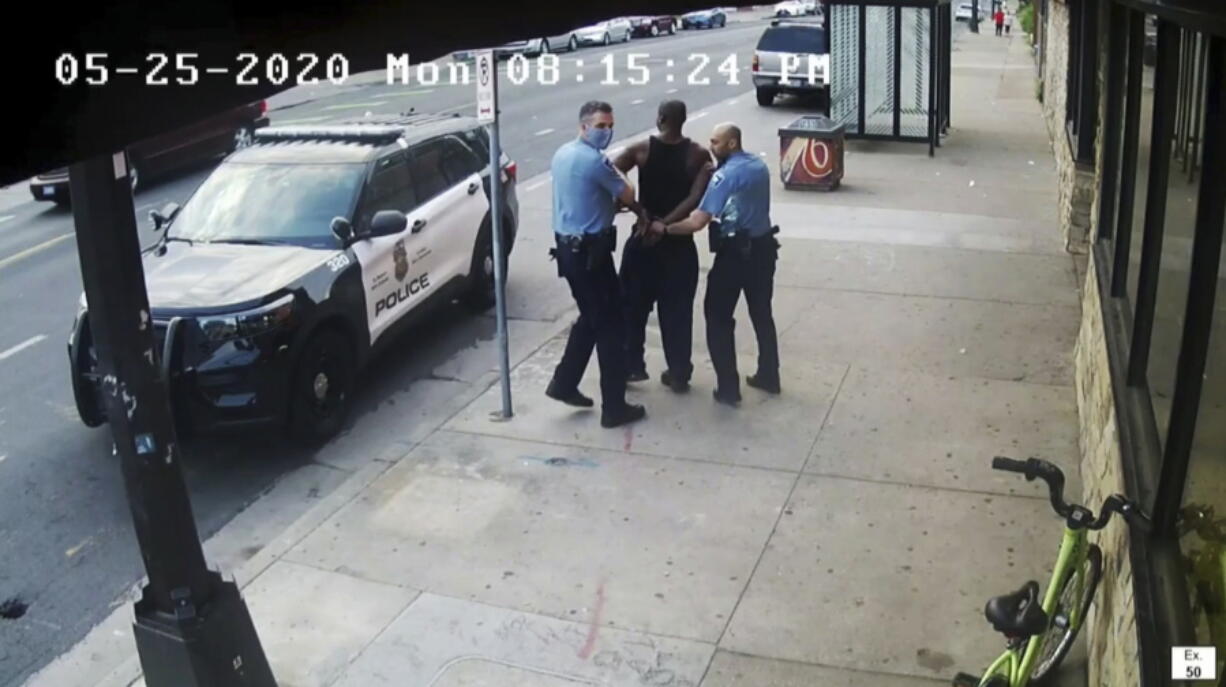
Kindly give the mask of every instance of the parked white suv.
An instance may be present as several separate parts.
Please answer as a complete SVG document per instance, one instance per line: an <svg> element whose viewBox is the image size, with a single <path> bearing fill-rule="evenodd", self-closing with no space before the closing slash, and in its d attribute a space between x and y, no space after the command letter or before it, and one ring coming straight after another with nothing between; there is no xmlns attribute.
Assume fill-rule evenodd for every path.
<svg viewBox="0 0 1226 687"><path fill-rule="evenodd" d="M752 63L752 75L759 105L771 106L778 94L789 93L805 96L817 96L823 100L823 107L829 108L829 47L828 32L822 21L801 21L774 20L761 36L754 52Z"/></svg>

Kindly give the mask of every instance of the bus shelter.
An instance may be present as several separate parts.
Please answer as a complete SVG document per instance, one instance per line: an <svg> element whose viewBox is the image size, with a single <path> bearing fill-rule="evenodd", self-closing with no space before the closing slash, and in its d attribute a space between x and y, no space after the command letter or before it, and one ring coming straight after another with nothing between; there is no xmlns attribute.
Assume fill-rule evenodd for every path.
<svg viewBox="0 0 1226 687"><path fill-rule="evenodd" d="M846 136L850 138L928 142L931 157L950 124L950 62L953 19L949 0L827 0L825 10L830 36L830 118L845 126Z"/></svg>

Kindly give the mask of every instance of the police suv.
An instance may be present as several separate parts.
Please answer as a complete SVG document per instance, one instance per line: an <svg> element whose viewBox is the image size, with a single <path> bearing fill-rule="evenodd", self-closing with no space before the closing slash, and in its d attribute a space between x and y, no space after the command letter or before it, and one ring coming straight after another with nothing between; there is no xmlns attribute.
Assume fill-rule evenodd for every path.
<svg viewBox="0 0 1226 687"><path fill-rule="evenodd" d="M178 427L184 433L273 423L306 440L323 440L339 432L345 419L357 372L379 348L434 306L459 300L481 311L494 303L491 183L502 184L504 266L515 238L518 215L515 163L503 153L498 180L490 180L488 139L484 128L470 117L413 114L313 127L269 127L258 130L253 145L232 154L208 176L185 204L149 213L160 238L142 254L160 365ZM87 305L83 293L68 346L74 395L81 419L90 427L106 422L96 355L91 342Z"/></svg>

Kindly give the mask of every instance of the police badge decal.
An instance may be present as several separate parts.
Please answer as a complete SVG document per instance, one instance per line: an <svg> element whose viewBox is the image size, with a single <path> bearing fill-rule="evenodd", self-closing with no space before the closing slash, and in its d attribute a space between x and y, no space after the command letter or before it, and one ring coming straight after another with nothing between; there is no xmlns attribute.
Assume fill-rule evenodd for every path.
<svg viewBox="0 0 1226 687"><path fill-rule="evenodd" d="M407 257L407 252L404 245L403 239L396 241L393 249L394 271L395 276L398 281L403 281L409 270L409 265Z"/></svg>

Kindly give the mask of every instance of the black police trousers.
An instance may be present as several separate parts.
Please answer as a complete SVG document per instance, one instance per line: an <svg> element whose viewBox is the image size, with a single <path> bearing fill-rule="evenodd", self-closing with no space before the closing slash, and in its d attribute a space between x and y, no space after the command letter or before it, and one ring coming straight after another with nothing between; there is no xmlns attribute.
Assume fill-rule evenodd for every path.
<svg viewBox="0 0 1226 687"><path fill-rule="evenodd" d="M620 273L625 308L627 369L631 372L645 372L645 349L646 325L653 308L657 313L666 362L672 378L679 382L688 382L692 375L692 351L693 305L696 294L699 274L699 262L695 241L688 237L664 237L652 247L644 245L641 237L631 236L624 245Z"/></svg>
<svg viewBox="0 0 1226 687"><path fill-rule="evenodd" d="M579 312L579 318L571 328L563 357L555 369L552 385L562 393L577 390L595 348L600 369L600 382L603 408L607 411L615 411L625 407L626 375L624 347L625 331L622 298L611 251L604 247L586 245L576 250L560 242L556 250L559 273L568 283Z"/></svg>
<svg viewBox="0 0 1226 687"><path fill-rule="evenodd" d="M745 293L748 311L758 342L758 365L756 375L763 383L774 384L779 382L779 363L777 334L772 311L773 285L779 245L772 235L751 240L751 251L747 257L731 242L720 249L708 275L704 306L709 351L716 374L719 392L732 396L739 396L740 383L736 357L734 312L741 293Z"/></svg>

